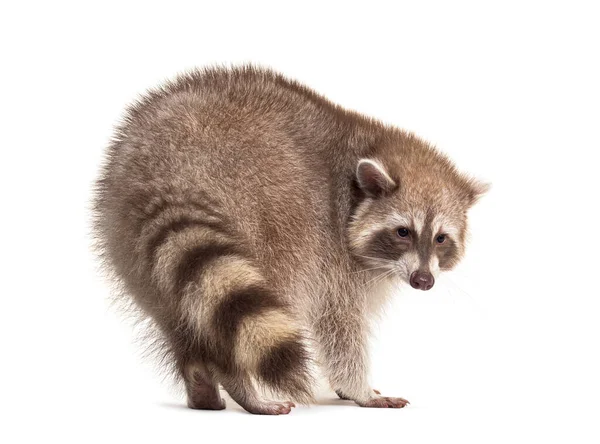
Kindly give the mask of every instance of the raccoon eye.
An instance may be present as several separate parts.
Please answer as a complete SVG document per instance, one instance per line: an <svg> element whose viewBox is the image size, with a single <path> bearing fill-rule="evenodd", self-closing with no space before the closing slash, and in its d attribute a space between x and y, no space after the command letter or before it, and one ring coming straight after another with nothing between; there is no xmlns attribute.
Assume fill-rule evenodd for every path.
<svg viewBox="0 0 600 444"><path fill-rule="evenodd" d="M445 234L441 234L436 237L436 241L438 244L442 244L444 243L446 239L446 235Z"/></svg>
<svg viewBox="0 0 600 444"><path fill-rule="evenodd" d="M408 236L409 235L409 231L407 228L403 227L399 228L398 227L397 232L398 236L403 238Z"/></svg>

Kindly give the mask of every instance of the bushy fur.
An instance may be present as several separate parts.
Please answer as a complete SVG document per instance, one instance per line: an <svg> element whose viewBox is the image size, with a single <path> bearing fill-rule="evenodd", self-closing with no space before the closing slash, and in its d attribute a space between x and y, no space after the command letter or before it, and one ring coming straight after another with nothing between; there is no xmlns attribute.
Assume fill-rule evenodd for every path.
<svg viewBox="0 0 600 444"><path fill-rule="evenodd" d="M241 406L254 413L288 413L289 403L267 403L255 392L255 381L286 397L308 403L312 400L311 355L324 369L333 389L362 405L384 406L393 402L374 393L367 382L368 357L366 348L370 317L382 305L381 289L397 278L408 281L415 270L426 268L433 273L452 268L463 254L467 211L486 187L458 173L449 160L416 136L338 107L311 90L269 70L246 66L232 69L214 68L190 72L149 93L130 107L111 144L96 190L94 207L95 233L107 266L139 310L154 323L177 374L185 380L190 408L224 408L216 387L219 382ZM399 226L410 228L411 238L399 240L395 234ZM448 242L442 247L434 244L435 235L448 234Z"/></svg>

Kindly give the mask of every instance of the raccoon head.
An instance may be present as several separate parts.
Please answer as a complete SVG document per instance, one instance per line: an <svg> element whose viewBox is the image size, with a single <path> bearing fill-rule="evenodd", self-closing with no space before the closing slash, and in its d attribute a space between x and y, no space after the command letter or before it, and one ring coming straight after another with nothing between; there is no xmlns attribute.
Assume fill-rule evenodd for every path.
<svg viewBox="0 0 600 444"><path fill-rule="evenodd" d="M349 223L348 232L351 251L364 268L379 274L398 278L408 283L415 289L428 290L432 288L439 273L453 268L463 256L467 234L467 211L490 187L460 174L446 157L431 148L422 148L385 159L364 158L359 161L356 170L356 182L361 198Z"/></svg>

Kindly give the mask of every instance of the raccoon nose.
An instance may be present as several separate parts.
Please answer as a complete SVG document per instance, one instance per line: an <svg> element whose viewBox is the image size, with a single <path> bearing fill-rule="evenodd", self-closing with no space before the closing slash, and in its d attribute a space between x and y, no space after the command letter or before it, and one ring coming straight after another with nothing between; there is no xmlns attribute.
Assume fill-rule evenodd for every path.
<svg viewBox="0 0 600 444"><path fill-rule="evenodd" d="M433 286L435 281L433 276L430 272L416 271L411 274L410 279L410 284L413 288L423 290L425 291L431 289Z"/></svg>

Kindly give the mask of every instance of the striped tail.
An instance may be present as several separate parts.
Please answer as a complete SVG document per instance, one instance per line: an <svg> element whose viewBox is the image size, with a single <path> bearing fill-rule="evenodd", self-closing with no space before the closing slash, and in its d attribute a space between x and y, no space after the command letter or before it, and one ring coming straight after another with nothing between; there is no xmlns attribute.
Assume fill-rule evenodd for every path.
<svg viewBox="0 0 600 444"><path fill-rule="evenodd" d="M311 386L312 380L309 370L309 356L302 330L287 304L270 289L260 270L244 252L240 242L219 223L186 217L173 219L156 231L148 243L154 278L164 294L176 295L181 322L195 337L199 345L200 359L224 377L252 378L272 391L300 402L312 402Z"/></svg>

